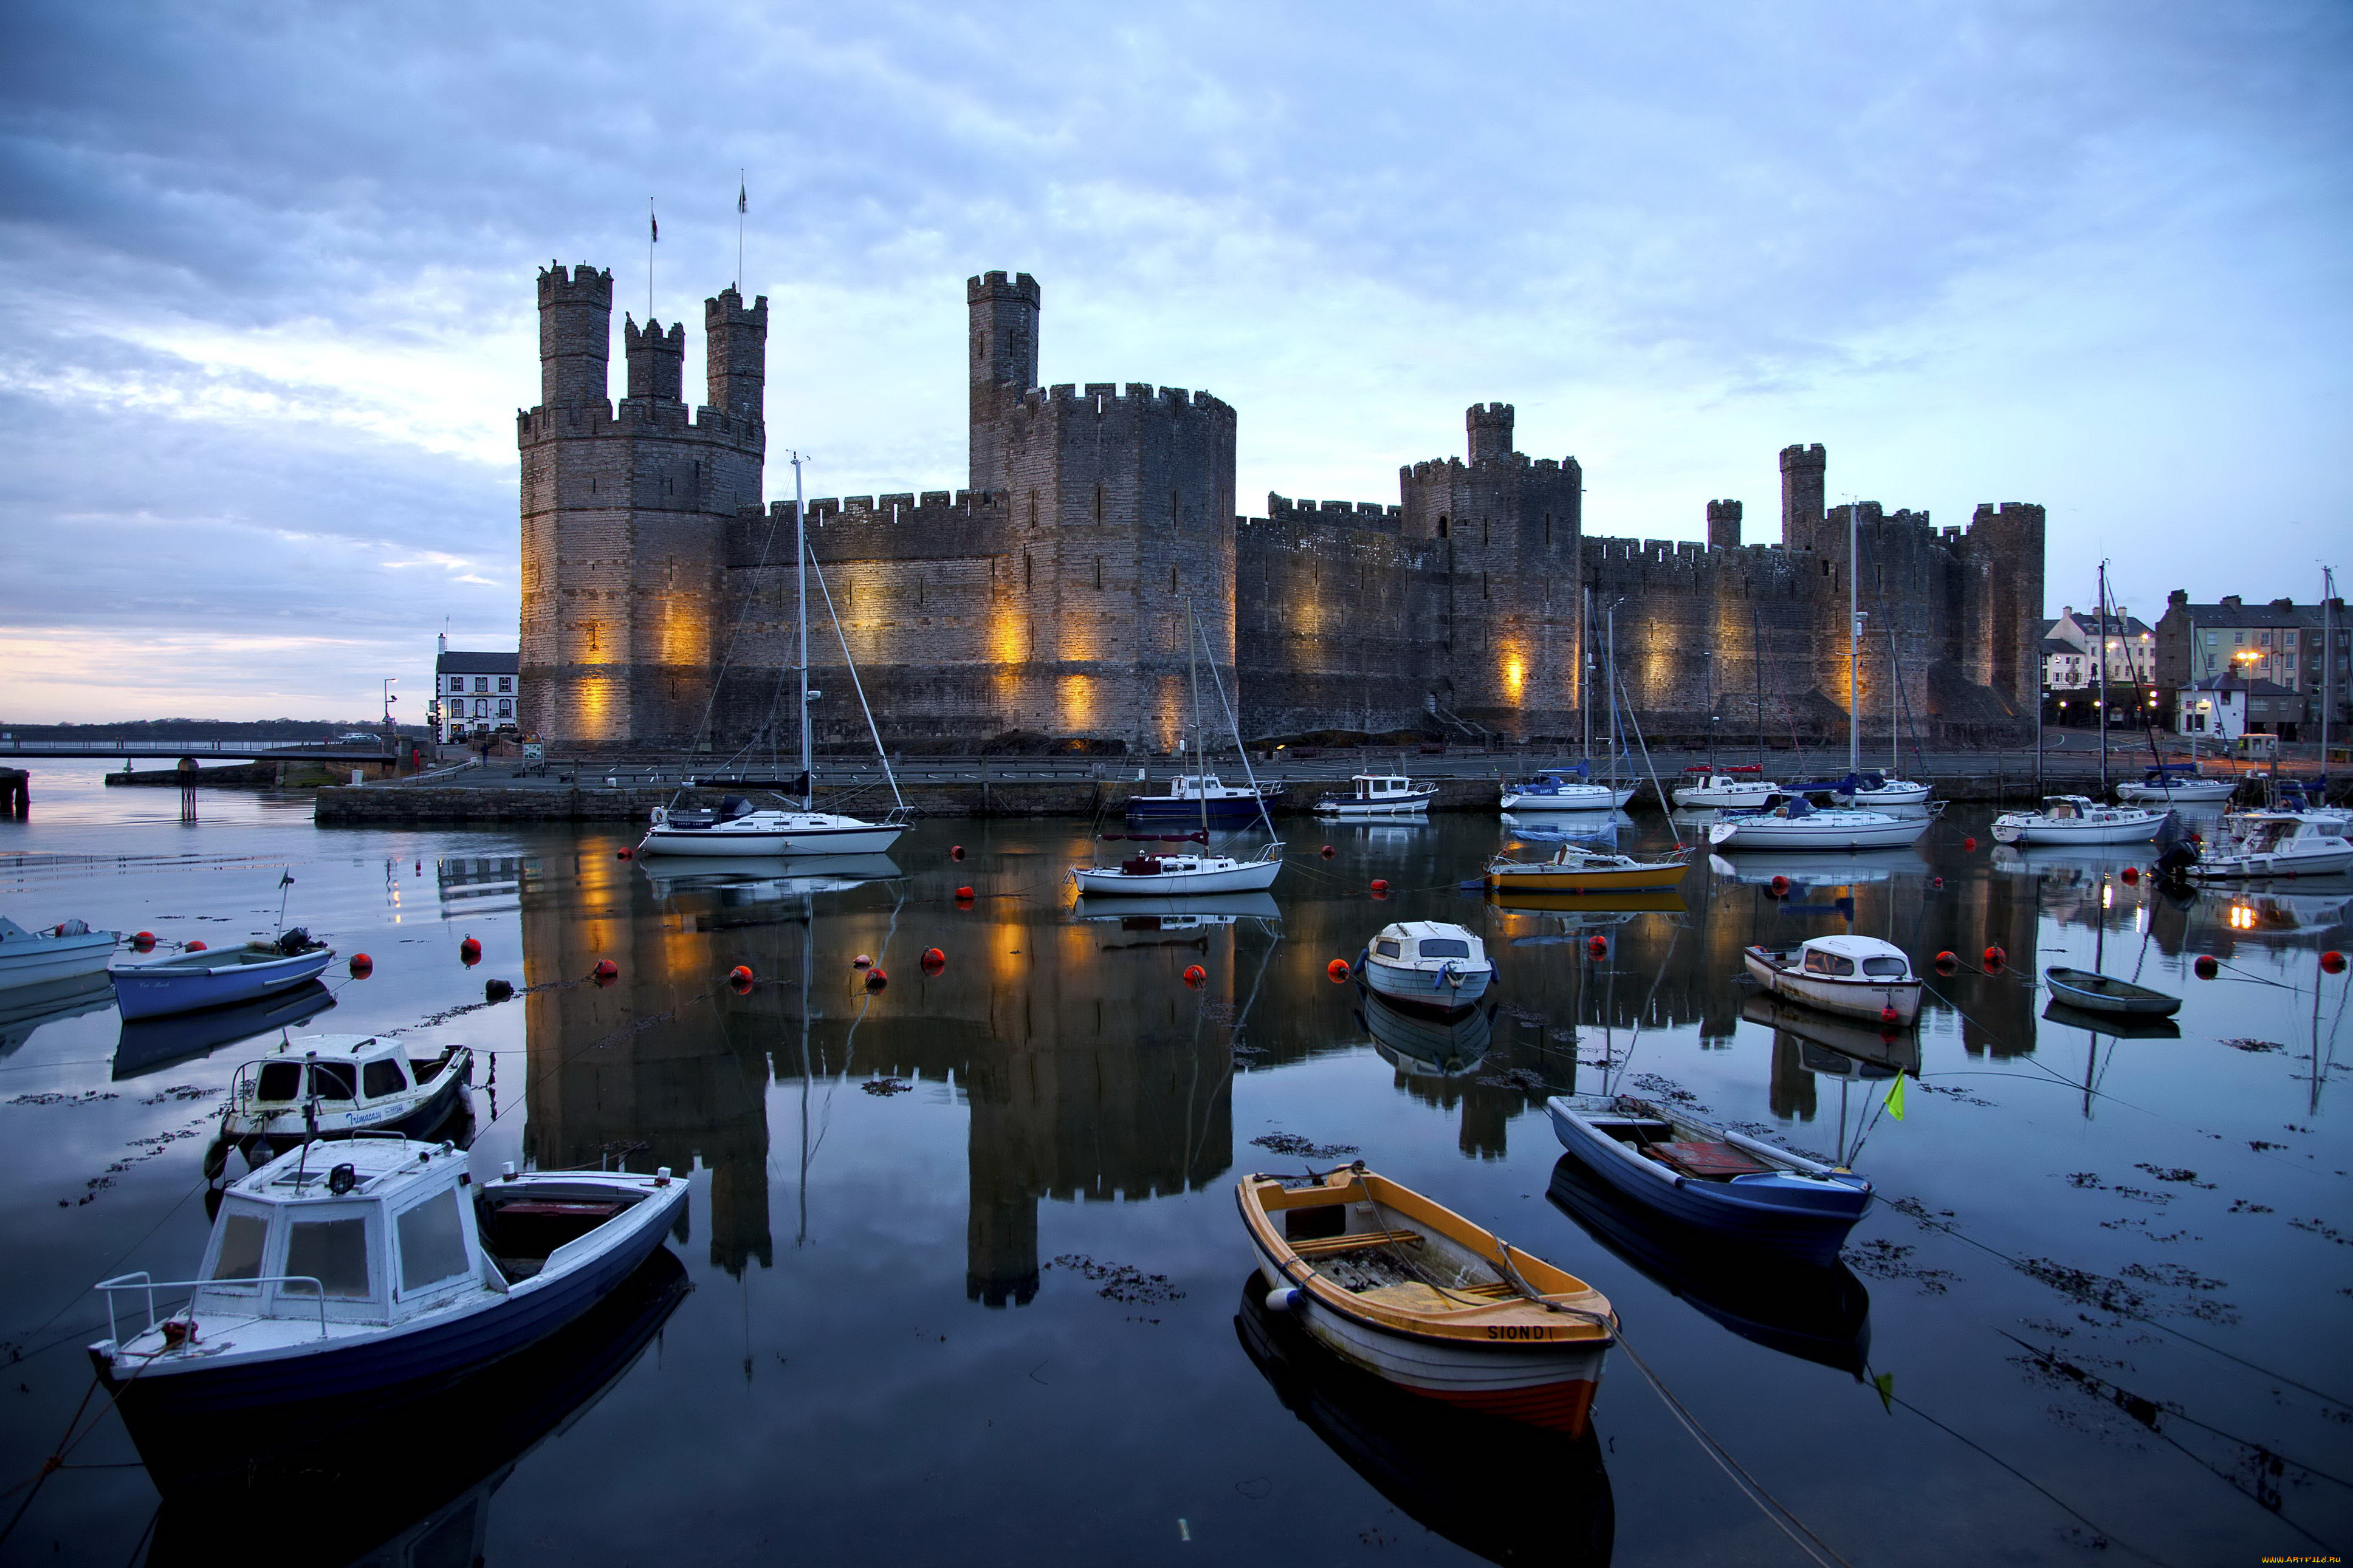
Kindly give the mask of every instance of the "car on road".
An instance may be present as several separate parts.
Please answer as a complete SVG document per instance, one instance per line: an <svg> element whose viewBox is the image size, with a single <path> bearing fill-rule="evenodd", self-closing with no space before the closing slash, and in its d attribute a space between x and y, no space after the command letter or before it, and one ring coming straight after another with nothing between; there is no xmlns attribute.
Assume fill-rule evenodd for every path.
<svg viewBox="0 0 2353 1568"><path fill-rule="evenodd" d="M336 738L336 744L362 744L375 745L381 743L382 737L375 733L353 731L345 732Z"/></svg>

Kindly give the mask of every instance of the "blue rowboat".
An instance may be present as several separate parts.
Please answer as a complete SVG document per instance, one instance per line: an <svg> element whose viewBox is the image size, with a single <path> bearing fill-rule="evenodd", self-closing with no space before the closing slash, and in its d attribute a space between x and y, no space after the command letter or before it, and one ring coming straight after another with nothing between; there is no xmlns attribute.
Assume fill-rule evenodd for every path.
<svg viewBox="0 0 2353 1568"><path fill-rule="evenodd" d="M132 1424L266 1413L284 1404L368 1397L465 1373L537 1342L580 1317L651 1256L686 1202L686 1184L662 1171L650 1175L594 1172L510 1173L475 1187L463 1151L405 1139L360 1138L290 1152L227 1188L196 1279L156 1282L142 1272L103 1281L112 1333L89 1348L100 1377Z"/></svg>
<svg viewBox="0 0 2353 1568"><path fill-rule="evenodd" d="M301 985L318 976L336 954L323 942L296 947L283 939L279 942L249 942L241 947L186 952L155 963L118 966L110 971L121 1016L127 1021L245 1003Z"/></svg>
<svg viewBox="0 0 2353 1568"><path fill-rule="evenodd" d="M1546 1103L1559 1142L1617 1192L1662 1215L1765 1252L1826 1264L1835 1259L1847 1234L1871 1205L1873 1188L1866 1179L1636 1099L1622 1096L1595 1103L1556 1097Z"/></svg>

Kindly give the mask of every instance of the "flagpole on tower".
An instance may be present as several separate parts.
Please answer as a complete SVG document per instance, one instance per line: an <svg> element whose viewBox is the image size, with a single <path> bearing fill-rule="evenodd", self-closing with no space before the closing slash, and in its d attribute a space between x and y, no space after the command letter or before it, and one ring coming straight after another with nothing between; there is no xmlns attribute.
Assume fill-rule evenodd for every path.
<svg viewBox="0 0 2353 1568"><path fill-rule="evenodd" d="M654 210L654 199L649 196L649 231L648 284L649 290L648 326L651 324L653 317L654 286L654 247L659 239L659 224Z"/></svg>
<svg viewBox="0 0 2353 1568"><path fill-rule="evenodd" d="M739 223L739 261L736 286L740 293L743 287L744 216L747 210L747 186L745 183L745 170L739 168L739 196L738 203Z"/></svg>

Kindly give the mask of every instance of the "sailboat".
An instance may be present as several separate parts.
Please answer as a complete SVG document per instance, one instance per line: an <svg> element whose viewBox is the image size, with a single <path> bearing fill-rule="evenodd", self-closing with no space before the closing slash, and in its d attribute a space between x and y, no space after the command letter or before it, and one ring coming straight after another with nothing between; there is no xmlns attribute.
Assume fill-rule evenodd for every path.
<svg viewBox="0 0 2353 1568"><path fill-rule="evenodd" d="M1501 793L1500 809L1504 812L1612 811L1628 805L1641 784L1620 787L1615 779L1615 747L1611 780L1607 785L1591 781L1589 677L1594 664L1589 650L1583 650L1583 663L1588 678L1579 703L1583 726L1582 754L1575 769L1540 769L1529 782L1505 784ZM1586 590L1586 615L1579 619L1580 644L1588 640L1591 618L1590 588Z"/></svg>
<svg viewBox="0 0 2353 1568"><path fill-rule="evenodd" d="M1990 827L1992 837L2001 844L2118 844L2145 842L2158 837L2167 815L2134 806L2112 807L2081 795L2045 795L2040 812L2012 812L1997 815ZM2108 795L2107 699L2105 683L2109 616L2105 561L2100 565L2095 612L2101 645L2095 666L2098 686L2100 773L2099 800Z"/></svg>
<svg viewBox="0 0 2353 1568"><path fill-rule="evenodd" d="M797 613L800 772L798 809L755 808L744 795L725 795L718 810L656 806L638 853L737 858L745 857L868 856L885 852L907 829L909 814L864 697L838 615L833 616L844 659L865 714L880 763L897 805L881 823L815 809L812 736L809 718L807 583L808 550L800 456L792 458L796 479ZM819 584L830 614L832 606L820 573Z"/></svg>
<svg viewBox="0 0 2353 1568"><path fill-rule="evenodd" d="M1069 875L1082 895L1147 895L1161 896L1264 891L1271 886L1282 866L1284 845L1276 835L1229 706L1226 701L1213 658L1209 673L1229 724L1271 842L1250 858L1208 852L1209 802L1205 793L1193 797L1200 814L1198 832L1183 837L1199 841L1202 851L1160 852L1145 848L1113 866L1071 867ZM1206 645L1206 636L1188 598L1188 675L1192 694L1192 730L1196 776L1207 775L1201 736L1198 654ZM1155 835L1106 835L1106 838L1136 840L1146 843L1167 841Z"/></svg>
<svg viewBox="0 0 2353 1568"><path fill-rule="evenodd" d="M1933 792L1930 784L1900 777L1900 730L1897 708L1902 697L1898 637L1891 618L1888 626L1891 681L1890 710L1890 762L1886 772L1862 771L1854 764L1859 758L1859 737L1851 739L1851 772L1832 795L1840 805L1864 805L1872 807L1924 804ZM1859 659L1861 629L1859 614L1853 624L1851 661ZM1855 708L1859 710L1859 671Z"/></svg>

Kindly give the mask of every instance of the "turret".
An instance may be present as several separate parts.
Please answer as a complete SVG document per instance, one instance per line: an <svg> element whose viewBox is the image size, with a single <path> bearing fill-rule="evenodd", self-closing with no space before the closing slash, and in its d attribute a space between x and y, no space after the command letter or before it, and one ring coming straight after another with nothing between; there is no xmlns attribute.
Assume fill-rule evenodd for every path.
<svg viewBox="0 0 2353 1568"><path fill-rule="evenodd" d="M1812 549L1817 529L1823 521L1827 454L1820 443L1809 446L1790 445L1780 451L1782 542L1789 549Z"/></svg>
<svg viewBox="0 0 2353 1568"><path fill-rule="evenodd" d="M1508 459L1514 450L1514 407L1500 402L1485 405L1472 405L1466 412L1469 461L1474 465L1482 461Z"/></svg>
<svg viewBox="0 0 2353 1568"><path fill-rule="evenodd" d="M1018 392L1039 385L1038 350L1041 289L1032 276L1023 272L1008 281L1006 272L994 271L966 280L972 353L969 376L976 389L990 384L1008 385Z"/></svg>
<svg viewBox="0 0 2353 1568"><path fill-rule="evenodd" d="M1738 549L1742 542L1743 503L1736 500L1710 500L1705 508L1707 543L1711 549Z"/></svg>
<svg viewBox="0 0 2353 1568"><path fill-rule="evenodd" d="M659 321L650 318L643 330L625 315L624 332L628 371L628 397L673 403L682 402L683 325L675 322L665 331Z"/></svg>
<svg viewBox="0 0 2353 1568"><path fill-rule="evenodd" d="M584 263L569 271L554 263L537 275L543 383L541 403L547 407L604 404L608 399L609 321L612 295L612 275Z"/></svg>
<svg viewBox="0 0 2353 1568"><path fill-rule="evenodd" d="M728 415L758 422L763 420L767 300L764 295L747 310L739 293L732 286L705 303L708 405Z"/></svg>

